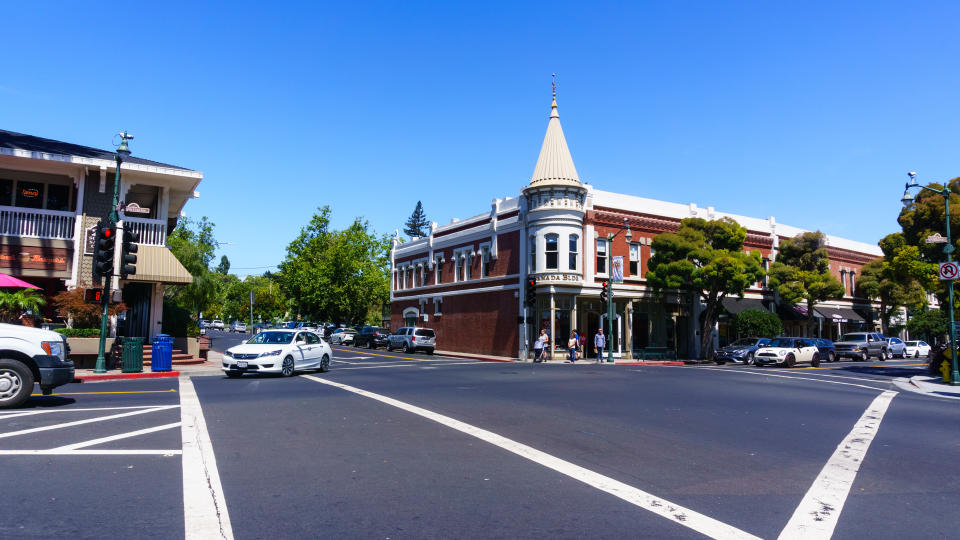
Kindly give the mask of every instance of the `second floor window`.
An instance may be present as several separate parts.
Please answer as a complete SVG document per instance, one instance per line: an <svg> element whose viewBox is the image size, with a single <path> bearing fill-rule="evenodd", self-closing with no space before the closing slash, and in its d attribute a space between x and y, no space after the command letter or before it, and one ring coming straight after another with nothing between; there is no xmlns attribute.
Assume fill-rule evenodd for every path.
<svg viewBox="0 0 960 540"><path fill-rule="evenodd" d="M442 259L438 258L435 262L435 284L440 284L442 281L442 270L443 264Z"/></svg>
<svg viewBox="0 0 960 540"><path fill-rule="evenodd" d="M549 234L545 236L546 245L545 249L546 261L546 269L550 270L554 270L558 269L558 234Z"/></svg>
<svg viewBox="0 0 960 540"><path fill-rule="evenodd" d="M596 270L598 274L607 274L607 243L606 239L597 239L596 244L597 249Z"/></svg>
<svg viewBox="0 0 960 540"><path fill-rule="evenodd" d="M640 276L640 245L636 243L630 243L630 250L629 254L630 258L629 267L629 272L631 276Z"/></svg>
<svg viewBox="0 0 960 540"><path fill-rule="evenodd" d="M482 249L481 270L481 277L489 277L490 273L491 263L490 250L487 246Z"/></svg>
<svg viewBox="0 0 960 540"><path fill-rule="evenodd" d="M72 185L68 184L47 183L21 180L16 180L0 178L0 205L34 209L43 209L57 211L71 211L74 207L75 191Z"/></svg>
<svg viewBox="0 0 960 540"><path fill-rule="evenodd" d="M529 258L530 256L529 269L530 273L536 273L536 237L532 235L529 239Z"/></svg>
<svg viewBox="0 0 960 540"><path fill-rule="evenodd" d="M574 234L569 236L569 255L568 266L569 270L573 271L577 271L577 261L579 249L578 250L579 240L579 236Z"/></svg>

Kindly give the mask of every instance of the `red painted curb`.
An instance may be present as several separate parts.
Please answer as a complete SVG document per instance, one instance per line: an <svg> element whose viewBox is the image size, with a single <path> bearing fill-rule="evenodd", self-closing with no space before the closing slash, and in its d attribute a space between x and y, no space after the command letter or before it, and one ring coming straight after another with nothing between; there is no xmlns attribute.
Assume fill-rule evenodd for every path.
<svg viewBox="0 0 960 540"><path fill-rule="evenodd" d="M179 377L180 372L176 371L168 372L155 372L133 373L97 374L76 376L73 382L94 382L110 380L139 379L160 378Z"/></svg>
<svg viewBox="0 0 960 540"><path fill-rule="evenodd" d="M681 366L686 365L682 362L678 361L640 361L638 362L615 362L615 365L662 365L677 366Z"/></svg>

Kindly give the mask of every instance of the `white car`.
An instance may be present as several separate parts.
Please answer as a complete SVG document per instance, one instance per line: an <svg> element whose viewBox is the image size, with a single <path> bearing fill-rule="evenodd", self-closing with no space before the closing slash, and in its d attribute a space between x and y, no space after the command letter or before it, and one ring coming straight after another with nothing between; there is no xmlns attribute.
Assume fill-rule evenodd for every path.
<svg viewBox="0 0 960 540"><path fill-rule="evenodd" d="M242 344L227 349L223 354L222 368L228 377L235 378L245 373L274 373L288 377L301 370L314 369L324 372L329 370L332 351L329 345L313 332L290 330L267 330L257 334Z"/></svg>
<svg viewBox="0 0 960 540"><path fill-rule="evenodd" d="M783 337L773 339L770 344L757 350L755 357L756 365L774 364L792 368L798 363L804 363L808 362L814 367L819 367L821 359L814 339L808 338L798 338Z"/></svg>
<svg viewBox="0 0 960 540"><path fill-rule="evenodd" d="M343 345L354 342L353 340L356 330L352 328L337 328L330 334L329 339L331 344L338 344Z"/></svg>
<svg viewBox="0 0 960 540"><path fill-rule="evenodd" d="M905 356L914 358L927 357L932 347L923 341L905 341Z"/></svg>
<svg viewBox="0 0 960 540"><path fill-rule="evenodd" d="M223 330L224 328L224 324L222 320L220 319L215 319L210 323L210 328L214 329Z"/></svg>

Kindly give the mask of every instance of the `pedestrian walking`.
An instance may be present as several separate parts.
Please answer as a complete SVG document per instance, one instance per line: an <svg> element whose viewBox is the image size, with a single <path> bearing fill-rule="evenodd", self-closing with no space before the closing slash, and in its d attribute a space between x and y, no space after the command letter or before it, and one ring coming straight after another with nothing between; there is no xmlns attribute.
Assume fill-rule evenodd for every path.
<svg viewBox="0 0 960 540"><path fill-rule="evenodd" d="M540 336L538 336L534 343L534 357L533 361L536 363L542 361L542 357L544 342L543 338L545 335L545 331L542 330Z"/></svg>
<svg viewBox="0 0 960 540"><path fill-rule="evenodd" d="M548 346L549 338L546 330L542 329L540 334L535 345L535 350L537 349L537 345L539 345L539 356L534 360L538 362L543 362L546 354L548 350Z"/></svg>
<svg viewBox="0 0 960 540"><path fill-rule="evenodd" d="M575 363L576 359L576 349L578 342L578 340L575 332L571 332L570 339L569 338L568 343L569 363Z"/></svg>
<svg viewBox="0 0 960 540"><path fill-rule="evenodd" d="M603 329L598 327L598 330L594 337L594 347L596 352L597 358L596 362L599 363L603 361L603 352L606 345L606 337L603 333Z"/></svg>
<svg viewBox="0 0 960 540"><path fill-rule="evenodd" d="M574 360L580 359L580 353L579 349L580 339L580 335L578 330L574 329L573 332L573 337L575 341L574 349Z"/></svg>

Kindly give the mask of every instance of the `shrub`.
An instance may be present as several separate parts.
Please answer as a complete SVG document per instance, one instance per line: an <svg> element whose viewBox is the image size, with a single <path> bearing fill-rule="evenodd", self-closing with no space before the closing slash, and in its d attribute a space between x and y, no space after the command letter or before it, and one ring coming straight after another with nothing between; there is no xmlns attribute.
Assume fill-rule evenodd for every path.
<svg viewBox="0 0 960 540"><path fill-rule="evenodd" d="M98 328L101 322L102 310L102 305L87 303L84 299L84 289L77 288L72 290L61 292L54 297L52 301L60 317L72 319L74 327L85 328ZM117 315L126 311L127 307L122 303L110 303L108 310L109 315Z"/></svg>
<svg viewBox="0 0 960 540"><path fill-rule="evenodd" d="M162 332L169 335L177 337L197 337L200 335L198 323L192 318L190 311L172 303L165 301L163 307Z"/></svg>
<svg viewBox="0 0 960 540"><path fill-rule="evenodd" d="M736 318L736 328L739 337L772 337L782 334L783 330L782 323L777 315L764 310L750 309L746 309L738 314Z"/></svg>
<svg viewBox="0 0 960 540"><path fill-rule="evenodd" d="M100 338L100 328L60 328L53 330L56 332L67 337L92 338Z"/></svg>

